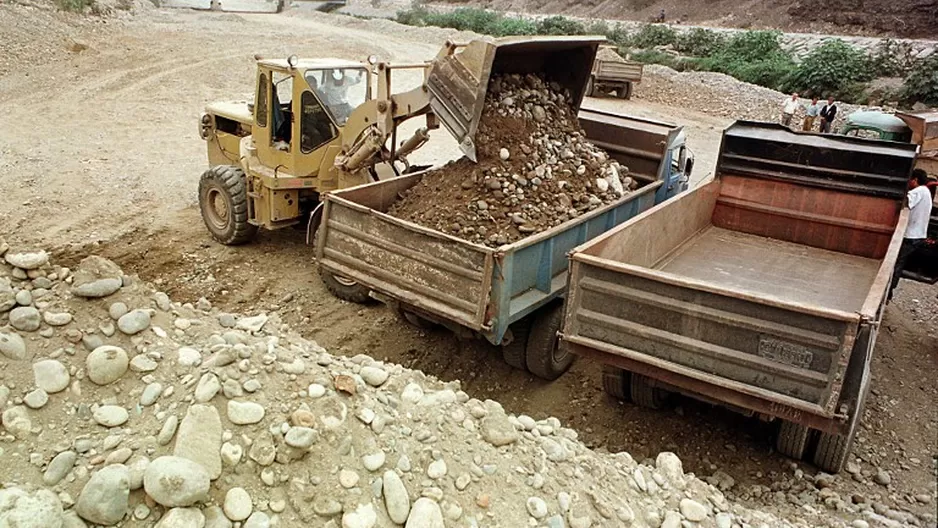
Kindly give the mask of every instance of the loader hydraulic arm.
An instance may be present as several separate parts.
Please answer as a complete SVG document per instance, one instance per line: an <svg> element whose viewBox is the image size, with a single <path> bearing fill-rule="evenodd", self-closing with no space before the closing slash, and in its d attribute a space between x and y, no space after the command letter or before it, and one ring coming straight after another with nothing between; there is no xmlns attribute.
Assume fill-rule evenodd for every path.
<svg viewBox="0 0 938 528"><path fill-rule="evenodd" d="M335 164L340 171L353 173L383 161L390 162L401 159L406 163L406 155L421 147L429 139L428 130L438 128L438 122L432 113L429 94L424 83L431 63L391 65L387 63L379 63L376 67L377 81L377 94L374 100L368 101L354 110L346 125L344 136L350 142L342 145L342 153L336 157ZM420 87L397 94L392 93L391 75L394 70L423 69L424 81ZM422 115L427 115L427 126L418 129L414 135L405 141L397 148L396 143L397 127L405 121ZM384 149L388 139L393 139L390 152Z"/></svg>

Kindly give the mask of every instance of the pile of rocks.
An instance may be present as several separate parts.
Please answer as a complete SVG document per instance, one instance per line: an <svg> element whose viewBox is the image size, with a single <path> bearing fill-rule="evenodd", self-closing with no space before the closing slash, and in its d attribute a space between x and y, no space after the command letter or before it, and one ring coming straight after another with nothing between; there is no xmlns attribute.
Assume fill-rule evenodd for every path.
<svg viewBox="0 0 938 528"><path fill-rule="evenodd" d="M239 316L218 311L206 300L181 304L129 277L110 261L89 256L74 270L50 265L44 252L7 252L0 268L0 400L0 467L4 467L4 488L0 490L0 526L56 528L101 525L214 528L320 526L329 528L531 526L586 528L592 526L817 526L816 521L792 523L730 503L720 490L684 472L679 458L664 452L649 464L637 463L628 453L596 454L556 419L509 415L498 402L476 400L461 390L458 382L442 383L425 375L364 356L340 357L293 333L273 315Z"/></svg>
<svg viewBox="0 0 938 528"><path fill-rule="evenodd" d="M579 126L569 91L536 75L494 75L490 82L476 140L478 164L463 159L426 174L418 184L404 192L402 198L392 206L389 214L474 242L497 247L545 230L619 199L638 186L628 175L628 170L587 140Z"/></svg>

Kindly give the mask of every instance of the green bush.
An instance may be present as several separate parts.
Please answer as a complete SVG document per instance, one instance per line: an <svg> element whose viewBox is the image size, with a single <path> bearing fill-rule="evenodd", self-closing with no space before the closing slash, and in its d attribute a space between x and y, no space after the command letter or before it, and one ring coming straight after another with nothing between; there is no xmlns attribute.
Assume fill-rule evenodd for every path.
<svg viewBox="0 0 938 528"><path fill-rule="evenodd" d="M839 39L829 39L810 52L794 70L787 83L788 91L798 91L810 95L824 96L831 95L839 99L845 99L849 96L856 96L857 89L856 85L873 79L868 57L861 51L845 43Z"/></svg>
<svg viewBox="0 0 938 528"><path fill-rule="evenodd" d="M698 70L698 60L694 58L682 57L677 56L657 50L651 49L630 51L626 49L620 49L619 53L624 56L630 54L630 59L646 64L658 64L666 66L678 71Z"/></svg>
<svg viewBox="0 0 938 528"><path fill-rule="evenodd" d="M721 33L715 31L702 28L694 28L691 30L678 35L674 44L674 48L682 53L696 57L707 57L715 54L722 50L726 43L726 37Z"/></svg>
<svg viewBox="0 0 938 528"><path fill-rule="evenodd" d="M396 19L399 23L415 26L434 26L450 28L495 36L526 35L538 34L538 26L533 22L526 19L515 17L507 17L497 12L475 8L460 8L450 12L442 13L431 11L418 5L406 10L398 12Z"/></svg>
<svg viewBox="0 0 938 528"><path fill-rule="evenodd" d="M918 61L915 67L909 75L905 78L904 87L902 94L904 102L911 105L917 102L932 106L938 106L938 54L933 54L922 60Z"/></svg>
<svg viewBox="0 0 938 528"><path fill-rule="evenodd" d="M537 23L537 34L544 35L583 35L587 33L585 25L575 20L558 15L541 19Z"/></svg>
<svg viewBox="0 0 938 528"><path fill-rule="evenodd" d="M675 43L677 39L677 32L668 26L659 24L646 24L638 32L631 36L629 42L632 47L646 49Z"/></svg>
<svg viewBox="0 0 938 528"><path fill-rule="evenodd" d="M877 77L903 77L909 74L915 65L915 54L911 43L903 42L899 42L892 39L884 39L879 44L875 50L870 56L870 65L873 75Z"/></svg>
<svg viewBox="0 0 938 528"><path fill-rule="evenodd" d="M783 88L789 76L796 66L793 59L781 46L779 39L780 33L773 31L746 31L733 36L713 54L701 60L697 65L700 70L722 72L743 81L778 90Z"/></svg>

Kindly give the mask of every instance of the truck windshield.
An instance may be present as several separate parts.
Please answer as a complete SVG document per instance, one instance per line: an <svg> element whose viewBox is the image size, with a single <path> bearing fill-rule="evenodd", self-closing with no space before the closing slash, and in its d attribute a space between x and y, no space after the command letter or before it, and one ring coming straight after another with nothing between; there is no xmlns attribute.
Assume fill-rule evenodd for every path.
<svg viewBox="0 0 938 528"><path fill-rule="evenodd" d="M306 80L326 106L329 112L338 126L344 126L353 110L365 102L367 95L366 71L362 68L328 68L317 70L308 70L305 74Z"/></svg>

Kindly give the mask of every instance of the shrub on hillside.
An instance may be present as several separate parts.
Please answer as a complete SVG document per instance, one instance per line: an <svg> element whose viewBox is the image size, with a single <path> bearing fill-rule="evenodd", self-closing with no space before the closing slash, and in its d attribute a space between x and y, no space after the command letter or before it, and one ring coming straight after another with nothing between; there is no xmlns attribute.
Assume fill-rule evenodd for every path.
<svg viewBox="0 0 938 528"><path fill-rule="evenodd" d="M933 54L928 57L917 62L916 66L912 70L910 74L906 77L902 94L904 101L910 105L917 102L932 106L938 106L938 54Z"/></svg>
<svg viewBox="0 0 938 528"><path fill-rule="evenodd" d="M791 56L781 46L779 39L781 33L774 31L746 31L735 35L731 38L713 54L701 60L698 64L699 69L725 73L745 82L780 90L796 66Z"/></svg>
<svg viewBox="0 0 938 528"><path fill-rule="evenodd" d="M587 33L587 28L583 23L566 17L557 15L544 18L537 22L537 34L544 35L583 35Z"/></svg>
<svg viewBox="0 0 938 528"><path fill-rule="evenodd" d="M715 31L702 28L694 28L689 31L685 32L678 35L674 44L674 48L682 53L696 57L707 57L716 54L725 46L727 39L723 34Z"/></svg>
<svg viewBox="0 0 938 528"><path fill-rule="evenodd" d="M675 43L677 38L677 32L668 26L659 24L646 24L637 32L630 37L629 43L632 47L646 49Z"/></svg>
<svg viewBox="0 0 938 528"><path fill-rule="evenodd" d="M905 42L901 42L891 39L883 39L870 56L870 65L874 76L879 77L903 77L910 73L915 65L915 53L911 43Z"/></svg>
<svg viewBox="0 0 938 528"><path fill-rule="evenodd" d="M855 97L857 93L857 85L873 79L868 57L861 51L838 39L830 39L811 51L793 71L787 83L788 91L798 91L810 95L824 96L829 95L842 99L851 96Z"/></svg>

